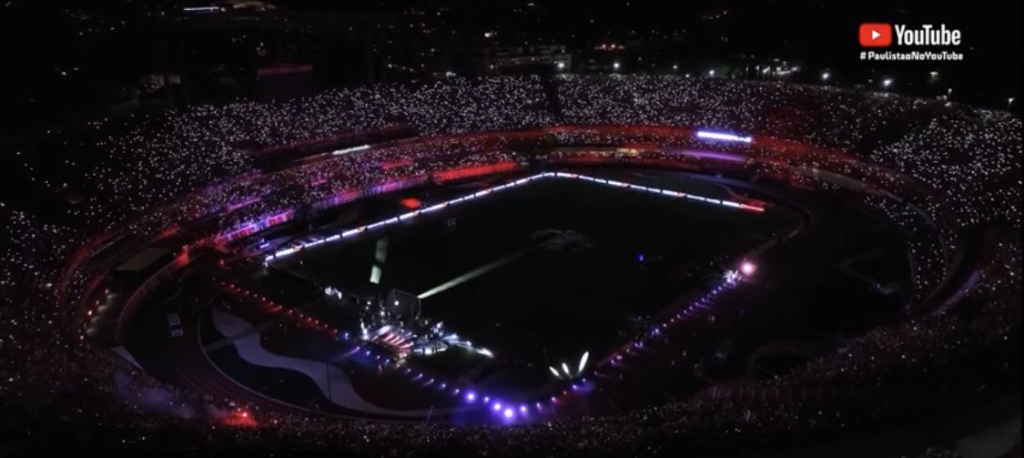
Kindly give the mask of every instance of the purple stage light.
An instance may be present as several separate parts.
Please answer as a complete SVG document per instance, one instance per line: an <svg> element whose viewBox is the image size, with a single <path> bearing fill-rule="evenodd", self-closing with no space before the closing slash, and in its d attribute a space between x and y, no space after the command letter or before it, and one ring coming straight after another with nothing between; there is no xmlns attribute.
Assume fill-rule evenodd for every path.
<svg viewBox="0 0 1024 458"><path fill-rule="evenodd" d="M513 410L509 408L508 408L506 409L505 409L503 414L506 419L510 419L513 418L514 414Z"/></svg>
<svg viewBox="0 0 1024 458"><path fill-rule="evenodd" d="M501 410L502 408L502 404L499 402L497 402L492 405L493 410L496 411L496 412Z"/></svg>
<svg viewBox="0 0 1024 458"><path fill-rule="evenodd" d="M472 392L470 392L466 394L465 398L467 402L471 402L469 403L475 402L476 398L476 394Z"/></svg>

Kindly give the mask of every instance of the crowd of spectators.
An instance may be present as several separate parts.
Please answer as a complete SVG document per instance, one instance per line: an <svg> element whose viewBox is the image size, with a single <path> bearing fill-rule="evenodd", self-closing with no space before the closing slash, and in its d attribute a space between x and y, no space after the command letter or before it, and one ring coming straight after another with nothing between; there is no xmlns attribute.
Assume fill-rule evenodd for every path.
<svg viewBox="0 0 1024 458"><path fill-rule="evenodd" d="M605 418L569 418L512 426L356 422L277 412L257 412L255 424L228 427L212 415L155 414L115 395L127 387L174 389L138 373L128 384L114 384L111 358L83 338L81 324L73 310L95 276L124 254L175 225L206 220L209 233L224 231L260 217L389 180L458 168L528 160L515 133L476 136L475 132L539 129L529 141L541 146L646 144L727 152L744 158L739 166L766 173L812 167L855 176L876 191L870 204L896 221L938 236L909 237L917 273L914 283L929 291L944 281L964 233L1000 227L996 252L979 267L980 278L954 311L895 323L849 340L840 351L764 384L764 388L815 389L822 386L848 386L877 390L942 374L943 393L958 400L985 390L977 388L1019 379L1020 301L1021 120L1010 115L889 94L777 83L657 76L564 76L546 80L536 77L509 77L337 90L294 101L203 106L140 120L110 134L97 145L105 154L79 174L90 195L57 219L0 201L0 237L7 243L0 254L0 407L30 419L26 441L43 440L42 431L72 431L71 438L82 443L144 445L157 443L162 432L177 430L178 444L199 447L226 445L292 447L342 446L361 454L467 452L514 456L579 452L600 455L647 454L668 450L671 444L741 447L780 437L786 440L871 423L885 406L780 405L756 400L696 399ZM241 143L271 147L398 125L414 127L423 138L344 154L275 172L260 173ZM658 131L663 127L714 129L787 140L728 145L698 140L684 130ZM700 163L707 159L661 150L635 153L652 160ZM556 125L644 125L651 130L557 129ZM552 159L587 153L561 152ZM102 251L105 264L92 258Z"/></svg>

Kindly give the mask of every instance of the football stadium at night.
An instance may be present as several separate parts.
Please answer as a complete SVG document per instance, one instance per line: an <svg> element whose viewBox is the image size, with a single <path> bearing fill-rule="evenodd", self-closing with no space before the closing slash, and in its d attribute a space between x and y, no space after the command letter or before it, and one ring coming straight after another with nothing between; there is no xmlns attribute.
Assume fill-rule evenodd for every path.
<svg viewBox="0 0 1024 458"><path fill-rule="evenodd" d="M814 82L785 79L797 67L771 66L772 79L708 67L657 72L626 69L617 59L607 72L557 61L546 71L508 71L340 85L289 97L245 97L222 103L195 103L80 124L76 134L46 134L27 160L16 150L6 176L23 190L0 199L3 220L0 397L12 450L60 448L337 450L345 456L669 456L849 456L1020 457L1021 119L1011 99L1001 107L951 101L952 89L938 88L939 97L896 91L889 77L865 85L832 83L836 71L815 72ZM245 13L189 4L184 11L207 20L219 14L285 14L269 9Z"/></svg>

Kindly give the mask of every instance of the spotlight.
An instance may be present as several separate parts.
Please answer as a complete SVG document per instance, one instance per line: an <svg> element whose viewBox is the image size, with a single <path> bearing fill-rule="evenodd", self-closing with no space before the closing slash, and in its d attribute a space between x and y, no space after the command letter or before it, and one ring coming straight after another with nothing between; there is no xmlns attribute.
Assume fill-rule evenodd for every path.
<svg viewBox="0 0 1024 458"><path fill-rule="evenodd" d="M744 261L741 265L740 270L743 275L747 276L751 275L755 272L757 268L755 264L749 261Z"/></svg>

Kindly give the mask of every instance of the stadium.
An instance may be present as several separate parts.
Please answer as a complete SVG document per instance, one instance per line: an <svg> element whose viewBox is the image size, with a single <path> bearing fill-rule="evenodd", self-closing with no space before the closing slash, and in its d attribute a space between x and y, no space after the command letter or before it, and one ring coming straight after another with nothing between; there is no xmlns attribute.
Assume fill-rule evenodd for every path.
<svg viewBox="0 0 1024 458"><path fill-rule="evenodd" d="M68 430L81 445L150 446L158 435L175 430L193 447L345 448L358 455L468 453L521 457L528 453L608 455L668 453L675 445L725 456L833 440L950 412L1000 396L1020 382L1020 273L1021 121L1008 113L863 89L681 76L560 74L553 76L506 76L336 90L285 102L241 102L140 119L112 133L102 145L105 156L54 167L76 201L72 215L57 223L15 209L3 209L12 248L3 254L3 290L21 324L1 341L26 367L3 387L10 403L56 434Z"/></svg>

